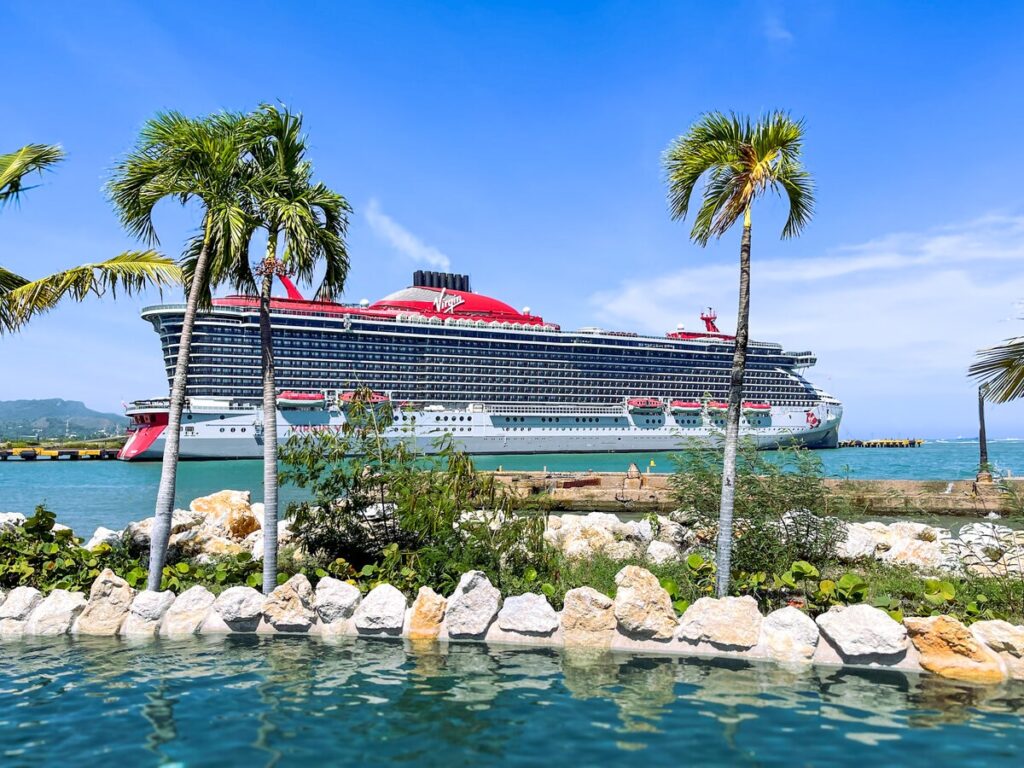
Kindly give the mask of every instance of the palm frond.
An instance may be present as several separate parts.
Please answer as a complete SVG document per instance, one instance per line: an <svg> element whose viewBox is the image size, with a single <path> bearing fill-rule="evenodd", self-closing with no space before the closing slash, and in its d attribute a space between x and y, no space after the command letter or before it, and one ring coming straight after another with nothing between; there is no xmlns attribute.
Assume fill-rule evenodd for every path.
<svg viewBox="0 0 1024 768"><path fill-rule="evenodd" d="M0 295L5 294L15 289L20 287L29 282L26 278L20 276L0 266Z"/></svg>
<svg viewBox="0 0 1024 768"><path fill-rule="evenodd" d="M29 188L24 183L26 177L34 172L42 173L63 159L64 153L59 145L30 144L10 153L0 155L0 206L13 201Z"/></svg>
<svg viewBox="0 0 1024 768"><path fill-rule="evenodd" d="M685 219L690 210L694 193L703 180L702 198L690 237L701 246L726 233L760 196L769 190L785 195L789 203L789 214L782 234L783 238L797 235L813 216L814 198L813 180L800 162L805 123L793 119L787 112L775 111L755 121L737 115L714 112L703 114L687 133L674 140L662 156L667 178L669 210L673 219Z"/></svg>
<svg viewBox="0 0 1024 768"><path fill-rule="evenodd" d="M1015 337L995 346L979 350L974 363L969 367L969 375L980 383L985 390L985 399L999 403L1003 403L1024 397L1024 337Z"/></svg>
<svg viewBox="0 0 1024 768"><path fill-rule="evenodd" d="M173 261L154 251L134 251L124 253L102 262L82 265L38 280L25 282L12 290L0 293L0 334L16 330L32 317L53 309L62 299L69 298L80 301L90 294L100 296L108 292L115 296L119 290L129 295L150 287L162 288L181 282L181 271Z"/></svg>

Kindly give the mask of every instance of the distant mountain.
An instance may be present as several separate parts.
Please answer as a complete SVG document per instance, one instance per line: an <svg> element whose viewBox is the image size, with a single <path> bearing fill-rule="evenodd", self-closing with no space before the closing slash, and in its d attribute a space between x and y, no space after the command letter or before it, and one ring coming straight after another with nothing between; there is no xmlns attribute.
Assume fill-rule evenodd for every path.
<svg viewBox="0 0 1024 768"><path fill-rule="evenodd" d="M94 411L85 406L81 401L50 399L0 401L0 439L12 439L36 436L43 438L62 437L71 433L79 438L94 437L123 430L128 421L124 416Z"/></svg>

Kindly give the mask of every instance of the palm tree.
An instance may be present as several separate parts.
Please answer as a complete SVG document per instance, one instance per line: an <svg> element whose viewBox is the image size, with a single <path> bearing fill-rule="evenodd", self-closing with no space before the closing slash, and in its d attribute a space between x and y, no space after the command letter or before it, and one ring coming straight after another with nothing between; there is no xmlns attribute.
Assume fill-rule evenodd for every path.
<svg viewBox="0 0 1024 768"><path fill-rule="evenodd" d="M684 219L689 212L691 196L700 179L705 178L700 205L689 237L703 248L713 238L721 238L742 215L743 225L740 252L739 303L727 414L717 549L717 595L723 598L728 592L731 558L737 444L749 330L751 211L754 201L769 191L786 196L790 210L781 237L796 237L812 217L815 185L800 161L805 125L779 110L754 121L749 118L715 112L704 114L685 134L674 140L662 157L669 187L670 212L673 219Z"/></svg>
<svg viewBox="0 0 1024 768"><path fill-rule="evenodd" d="M984 390L984 399L997 403L1005 403L1024 396L1024 337L1016 337L1006 340L1001 344L979 350L974 363L969 367L969 375L979 381Z"/></svg>
<svg viewBox="0 0 1024 768"><path fill-rule="evenodd" d="M158 243L153 217L156 204L168 198L185 205L196 200L203 209L201 232L187 244L194 257L185 273L187 297L171 389L162 468L151 540L147 590L159 590L173 511L180 438L180 421L185 402L187 376L193 327L200 305L208 301L209 273L224 268L233 250L244 246L249 218L239 203L238 187L244 185L248 154L253 142L245 116L224 113L196 120L175 112L159 114L144 125L136 146L116 166L107 190L126 230L150 243Z"/></svg>
<svg viewBox="0 0 1024 768"><path fill-rule="evenodd" d="M115 295L118 289L130 294L151 286L162 287L180 281L180 270L169 259L149 250L126 252L105 261L78 266L37 280L30 280L0 266L0 335L15 331L34 316L50 310L67 296L79 301L91 294L99 296L109 291ZM30 144L10 153L0 155L0 206L16 201L28 188L24 181L32 173L42 173L61 161L65 154L57 145Z"/></svg>
<svg viewBox="0 0 1024 768"><path fill-rule="evenodd" d="M345 240L350 206L342 196L312 179L313 167L305 157L307 146L302 130L302 117L266 104L250 117L253 133L261 138L252 148L251 168L245 179L251 236L259 228L267 233L265 257L253 267L249 264L247 248L232 251L232 264L211 278L211 285L224 280L232 283L240 292L259 295L259 312L263 393L264 523L263 589L268 595L277 585L277 553L278 488L277 393L273 344L270 321L271 295L275 275L292 275L304 283L312 283L318 270L324 270L315 298L322 301L333 301L343 289L349 266Z"/></svg>

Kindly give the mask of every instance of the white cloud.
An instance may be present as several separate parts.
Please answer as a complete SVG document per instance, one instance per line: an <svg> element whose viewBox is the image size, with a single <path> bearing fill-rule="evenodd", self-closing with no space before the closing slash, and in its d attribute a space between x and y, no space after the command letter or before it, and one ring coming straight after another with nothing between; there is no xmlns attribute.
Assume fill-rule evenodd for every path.
<svg viewBox="0 0 1024 768"><path fill-rule="evenodd" d="M1024 216L994 215L925 232L895 234L857 245L836 248L822 256L808 259L760 259L753 253L751 317L753 338L779 342L789 349L813 349L820 362L807 376L848 403L846 422L857 436L913 430L924 437L971 431L975 405L966 371L977 349L1024 332L1024 324L1016 320L1024 290ZM723 331L734 326L738 264L699 264L649 279L625 281L620 287L591 297L601 322L658 334L684 322L688 328L701 327L696 315L702 306L717 306ZM1014 418L1024 427L1020 413Z"/></svg>
<svg viewBox="0 0 1024 768"><path fill-rule="evenodd" d="M414 261L423 263L447 271L450 267L450 258L435 247L426 244L382 211L377 199L371 199L365 210L366 218L372 230L391 245L396 250Z"/></svg>
<svg viewBox="0 0 1024 768"><path fill-rule="evenodd" d="M793 41L794 36L785 25L780 15L773 11L768 11L763 15L762 31L766 38L772 41L788 43Z"/></svg>

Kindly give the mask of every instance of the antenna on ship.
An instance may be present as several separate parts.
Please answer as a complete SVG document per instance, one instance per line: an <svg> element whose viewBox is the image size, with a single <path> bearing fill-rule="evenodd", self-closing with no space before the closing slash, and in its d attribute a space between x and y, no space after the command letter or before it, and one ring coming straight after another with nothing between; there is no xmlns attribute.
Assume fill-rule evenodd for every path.
<svg viewBox="0 0 1024 768"><path fill-rule="evenodd" d="M717 320L717 315L712 307L708 307L706 312L701 313L700 318L704 323L705 325L706 332L711 333L720 333L715 321Z"/></svg>

